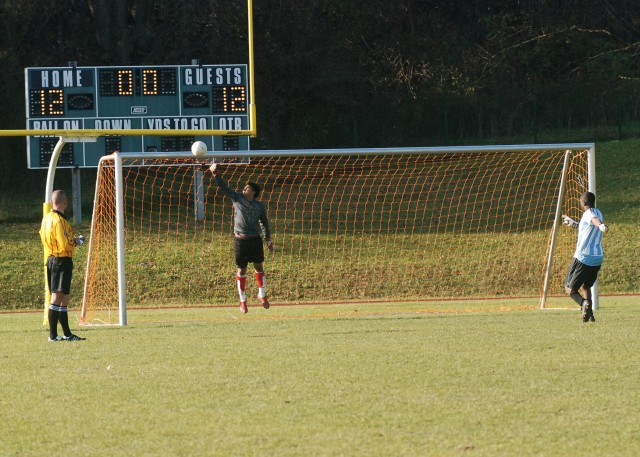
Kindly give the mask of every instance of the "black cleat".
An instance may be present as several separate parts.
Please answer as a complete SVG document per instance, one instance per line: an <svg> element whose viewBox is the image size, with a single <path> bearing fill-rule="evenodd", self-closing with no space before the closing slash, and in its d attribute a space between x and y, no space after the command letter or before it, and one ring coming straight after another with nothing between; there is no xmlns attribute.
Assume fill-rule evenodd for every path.
<svg viewBox="0 0 640 457"><path fill-rule="evenodd" d="M67 341L82 341L87 339L78 336L74 334L69 335L71 336L64 336L63 335L62 340Z"/></svg>
<svg viewBox="0 0 640 457"><path fill-rule="evenodd" d="M581 308L582 310L582 318L583 322L587 322L591 321L595 322L595 319L593 315L592 306L591 302L587 300L583 300Z"/></svg>

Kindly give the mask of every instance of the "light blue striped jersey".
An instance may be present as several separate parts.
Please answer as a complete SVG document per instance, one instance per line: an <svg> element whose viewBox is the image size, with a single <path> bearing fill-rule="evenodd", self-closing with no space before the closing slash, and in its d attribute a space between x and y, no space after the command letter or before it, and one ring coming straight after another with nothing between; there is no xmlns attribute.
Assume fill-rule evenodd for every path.
<svg viewBox="0 0 640 457"><path fill-rule="evenodd" d="M595 208L589 208L584 213L579 223L578 232L578 237L576 249L574 257L584 264L591 266L597 266L602 264L604 257L602 242L603 233L591 221L594 216L604 223L603 215L599 209Z"/></svg>

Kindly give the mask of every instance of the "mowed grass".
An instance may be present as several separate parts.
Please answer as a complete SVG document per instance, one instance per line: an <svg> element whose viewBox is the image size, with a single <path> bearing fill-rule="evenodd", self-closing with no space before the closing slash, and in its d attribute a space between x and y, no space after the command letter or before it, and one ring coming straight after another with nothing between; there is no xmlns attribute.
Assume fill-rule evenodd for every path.
<svg viewBox="0 0 640 457"><path fill-rule="evenodd" d="M132 323L126 327L73 327L88 341L73 343L48 343L39 313L0 314L0 409L5 432L0 443L0 455L167 456L499 456L581 456L586 455L635 456L640 453L640 313L637 297L604 297L595 323L583 324L576 309L466 312L466 303L441 308L435 303L417 303L395 314L358 306L252 308L246 317L234 309L145 310L131 312ZM175 320L174 312L190 314L184 323Z"/></svg>
<svg viewBox="0 0 640 457"><path fill-rule="evenodd" d="M598 198L611 229L606 238L607 259L601 273L601 309L594 324L582 324L577 307L565 297L550 299L549 310L539 311L537 299L406 303L352 303L345 305L252 307L246 317L233 308L196 308L129 310L129 327L71 327L88 340L76 343L48 343L41 312L0 313L0 418L5 426L0 443L0 456L80 455L89 456L339 456L640 456L640 322L639 297L606 296L617 293L638 293L639 169L638 140L598 145ZM0 310L34 310L43 307L42 253L38 235L41 201L37 197L29 214L11 198L0 198L0 290ZM74 320L80 304L86 250L78 250L70 310ZM76 231L89 233L86 220Z"/></svg>

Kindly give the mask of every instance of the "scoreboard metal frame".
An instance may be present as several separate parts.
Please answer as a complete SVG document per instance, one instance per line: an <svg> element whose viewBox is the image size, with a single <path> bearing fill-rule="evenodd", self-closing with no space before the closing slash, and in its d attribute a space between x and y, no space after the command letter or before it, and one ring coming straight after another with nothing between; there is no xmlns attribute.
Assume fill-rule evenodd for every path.
<svg viewBox="0 0 640 457"><path fill-rule="evenodd" d="M48 167L58 137L49 135L51 131L96 131L97 142L80 141L66 143L58 161L58 167L96 168L101 157L116 151L127 152L157 152L188 151L193 142L199 140L206 143L210 151L249 150L249 141L246 131L250 128L251 98L247 64L227 65L172 65L150 66L68 67L34 67L25 69L25 94L27 121L27 130L41 131L45 134L27 137L28 167L34 169ZM211 131L225 131L215 135Z"/></svg>

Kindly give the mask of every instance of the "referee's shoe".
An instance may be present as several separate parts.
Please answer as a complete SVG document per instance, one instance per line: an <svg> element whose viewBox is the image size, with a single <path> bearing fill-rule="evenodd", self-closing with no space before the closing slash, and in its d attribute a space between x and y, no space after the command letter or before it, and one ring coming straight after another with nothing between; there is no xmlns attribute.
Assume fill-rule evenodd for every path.
<svg viewBox="0 0 640 457"><path fill-rule="evenodd" d="M68 336L63 336L62 339L64 341L83 341L87 339L78 336L74 334L72 334Z"/></svg>

